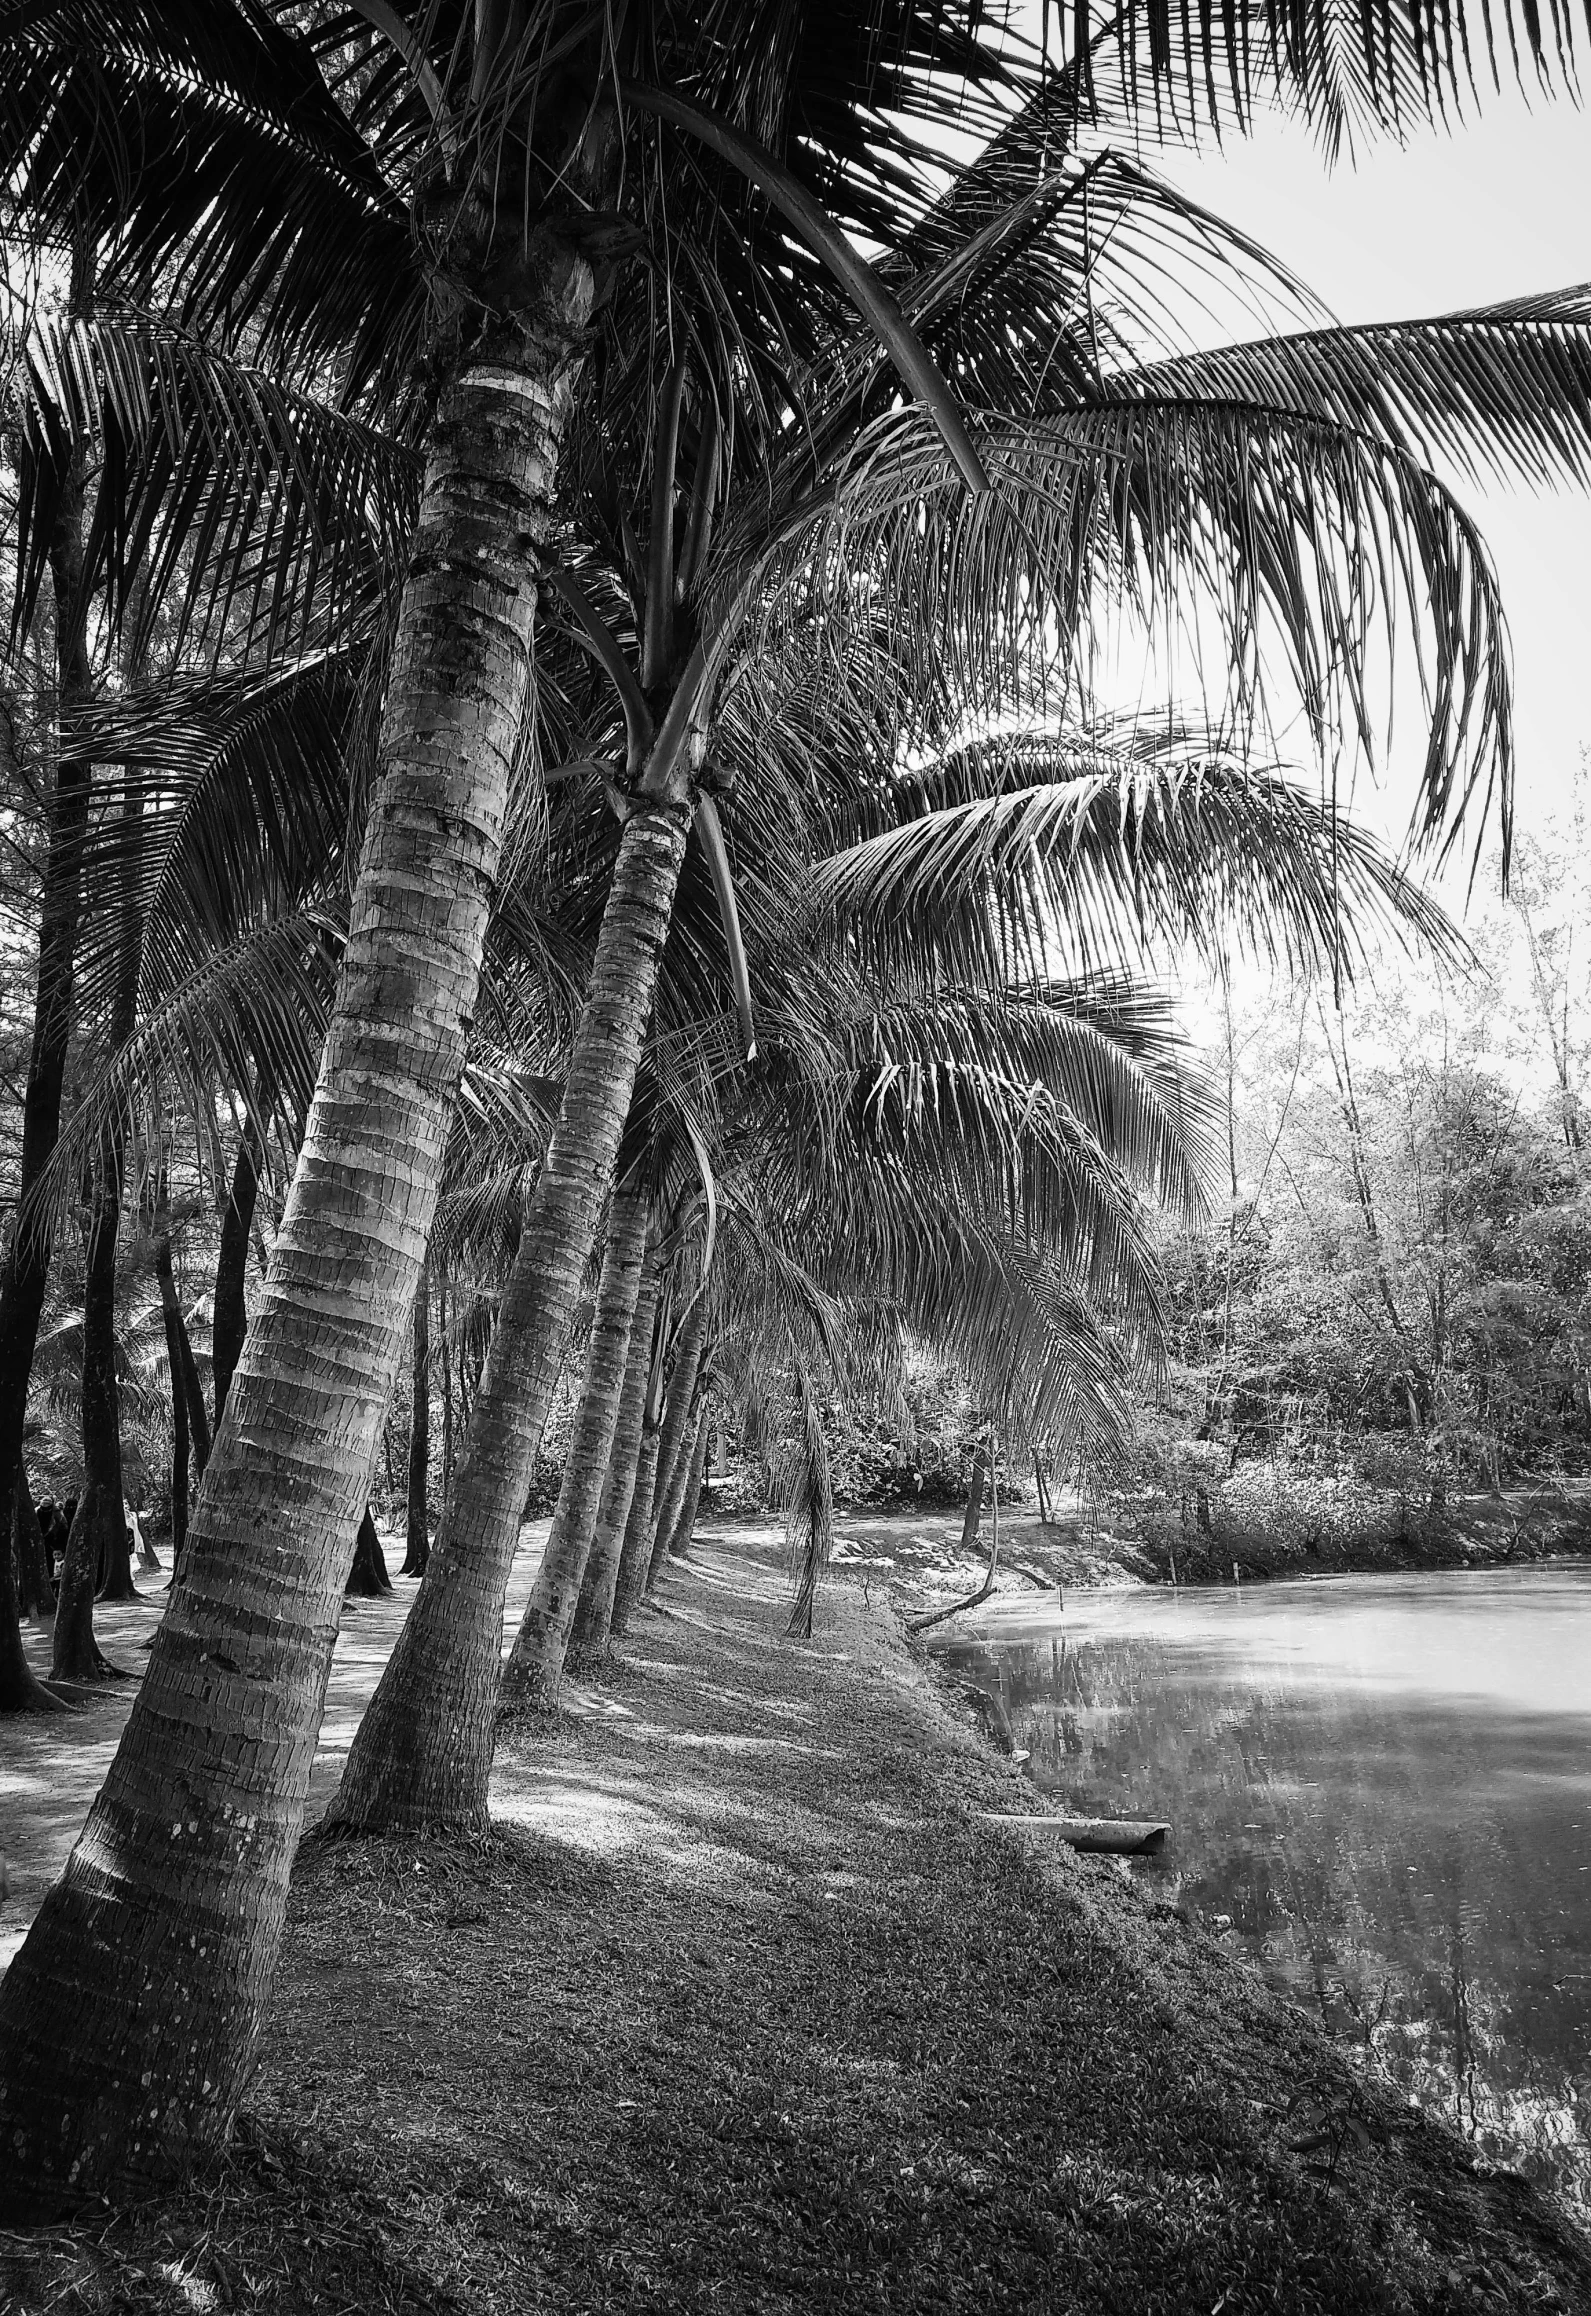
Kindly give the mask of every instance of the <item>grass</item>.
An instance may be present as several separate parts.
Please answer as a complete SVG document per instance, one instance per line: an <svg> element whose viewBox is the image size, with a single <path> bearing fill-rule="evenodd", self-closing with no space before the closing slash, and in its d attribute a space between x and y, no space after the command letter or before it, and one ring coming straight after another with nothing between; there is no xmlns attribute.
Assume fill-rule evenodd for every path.
<svg viewBox="0 0 1591 2316"><path fill-rule="evenodd" d="M666 1616L642 1616L599 1689L612 1712L523 1720L503 1730L490 1841L307 1844L299 1865L277 2008L250 2104L229 2153L179 2195L84 2228L0 2241L0 2306L42 2310L528 2311L1090 2311L1351 2316L1352 2311L1574 2311L1591 2305L1591 2253L1569 2224L1513 2175L1474 2165L1458 2140L1356 2077L1307 2020L1172 1909L1149 1902L1116 1870L985 1824L977 1811L1023 1806L1017 1773L987 1752L905 1646L889 1604L837 1585L821 1598L814 1645L781 1641L785 1602L773 1561L736 1554L669 1576Z"/></svg>

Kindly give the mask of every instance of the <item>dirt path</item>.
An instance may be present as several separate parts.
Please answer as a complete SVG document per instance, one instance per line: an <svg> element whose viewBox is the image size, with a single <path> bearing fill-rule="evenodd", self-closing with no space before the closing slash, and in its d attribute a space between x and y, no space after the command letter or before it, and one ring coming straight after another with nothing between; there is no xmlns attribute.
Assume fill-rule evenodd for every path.
<svg viewBox="0 0 1591 2316"><path fill-rule="evenodd" d="M311 1844L299 1860L278 1998L254 2094L231 2153L170 2202L23 2247L0 2238L0 2303L40 2309L374 2311L453 2316L752 2316L847 2310L1322 2316L1574 2312L1591 2305L1591 2255L1522 2182L1477 2167L1446 2133L1360 2084L1311 2024L1169 1908L1149 1903L1110 1866L1051 1854L1046 1837L991 1827L983 1811L1020 1807L1026 1789L955 1717L902 1644L893 1608L847 1583L824 1591L814 1645L785 1642L786 1590L773 1553L740 1544L668 1574L663 1614L643 1614L600 1688L607 1712L506 1729L492 1791L497 1830L485 1842Z"/></svg>
<svg viewBox="0 0 1591 2316"><path fill-rule="evenodd" d="M21 1717L0 1724L0 1854L6 1858L10 1892L0 1911L0 1969L10 1962L48 1888L59 1875L120 1738L164 1601L164 1577L150 1576L140 1604L95 1607L95 1634L110 1661L134 1677L108 1687L71 1716ZM353 1734L407 1615L418 1582L395 1575L403 1554L402 1537L383 1533L382 1540L395 1587L390 1599L351 1601L346 1605L329 1679L326 1710L312 1778L310 1816L317 1816L336 1786ZM515 1630L546 1538L547 1520L526 1523L510 1586L504 1633ZM29 1626L23 1640L30 1660L41 1675L49 1673L50 1636Z"/></svg>

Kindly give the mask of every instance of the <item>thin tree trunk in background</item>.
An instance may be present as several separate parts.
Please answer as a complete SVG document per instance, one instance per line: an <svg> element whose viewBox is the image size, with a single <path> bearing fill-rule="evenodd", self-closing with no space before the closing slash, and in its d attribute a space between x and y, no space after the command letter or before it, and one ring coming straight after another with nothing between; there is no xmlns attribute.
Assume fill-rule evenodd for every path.
<svg viewBox="0 0 1591 2316"><path fill-rule="evenodd" d="M73 980L80 910L80 853L90 805L91 769L86 761L57 756L42 883L34 1019L24 1104L16 1212L20 1212L48 1164L58 1139L63 1081L72 1016ZM19 1232L15 1223L0 1286L0 1504L14 1503L31 1373L51 1260L51 1235L42 1227ZM54 607L58 713L64 718L89 698L91 679L83 581L86 454L78 447L59 499L49 552ZM9 1571L0 1588L0 1711L52 1710L57 1703L34 1677L21 1647L14 1578ZM91 311L95 253L85 240L74 247L68 310L74 317Z"/></svg>
<svg viewBox="0 0 1591 2316"><path fill-rule="evenodd" d="M978 1590L942 1609L908 1620L906 1629L912 1633L922 1632L982 1603L992 1592L999 1564L1000 1540L996 1443L990 1438L980 1442L975 1459L962 1538L962 1550L970 1550L976 1541L986 1487L993 1507L990 1552L984 1579Z"/></svg>
<svg viewBox="0 0 1591 2316"><path fill-rule="evenodd" d="M390 1596L393 1589L379 1537L368 1503L358 1527L352 1563L344 1587L345 1597L369 1598Z"/></svg>
<svg viewBox="0 0 1591 2316"><path fill-rule="evenodd" d="M52 1648L51 1679L58 1683L85 1684L128 1677L100 1651L92 1626L96 1580L112 1518L120 1525L126 1550L125 1524L119 1498L113 1505L106 1499L103 1486L85 1481L69 1527L60 1573Z"/></svg>
<svg viewBox="0 0 1591 2316"><path fill-rule="evenodd" d="M208 1461L211 1443L202 1389L177 1291L172 1259L166 1173L163 1165L157 1178L151 1234L152 1258L159 1290L171 1383L173 1434L172 1481L172 1582L180 1572L188 1530L190 1464L196 1477L202 1475Z"/></svg>
<svg viewBox="0 0 1591 2316"><path fill-rule="evenodd" d="M593 285L587 263L544 235L532 248L539 294L534 319L494 317L439 397L394 643L378 750L379 771L319 1080L260 1308L249 1330L189 1534L188 1555L111 1769L67 1866L0 1985L0 2125L7 2209L36 2209L170 2178L225 2138L250 2070L275 1969L348 1565L430 1231L530 682L537 542L551 523L556 458Z"/></svg>
<svg viewBox="0 0 1591 2316"><path fill-rule="evenodd" d="M264 1155L260 1136L252 1111L246 1112L227 1205L222 1216L215 1277L212 1352L215 1425L219 1428L229 1387L247 1331L246 1262Z"/></svg>
<svg viewBox="0 0 1591 2316"><path fill-rule="evenodd" d="M688 1558L693 1539L704 1482L711 1432L709 1405L704 1401L700 1415L684 1493L677 1520L669 1537L668 1556L680 1560Z"/></svg>
<svg viewBox="0 0 1591 2316"><path fill-rule="evenodd" d="M624 1382L595 1532L570 1637L568 1659L589 1666L605 1652L625 1532L636 1479L651 1361L653 1319L658 1289L656 1242L648 1247L637 1300Z"/></svg>
<svg viewBox="0 0 1591 2316"><path fill-rule="evenodd" d="M169 1367L173 1439L171 1468L172 1584L180 1573L187 1540L190 1475L190 1440L187 1396L183 1386L177 1330L181 1324L180 1311L163 1307L163 1319Z"/></svg>
<svg viewBox="0 0 1591 2316"><path fill-rule="evenodd" d="M34 1676L22 1643L15 1558L8 1541L7 1548L0 1552L0 1691L20 1701L11 1709L42 1713L67 1710L65 1701Z"/></svg>
<svg viewBox="0 0 1591 2316"><path fill-rule="evenodd" d="M412 1320L411 1394L406 1511L406 1552L400 1573L407 1576L422 1577L429 1557L428 1505L427 1501L430 1423L429 1326L429 1269L423 1264L416 1292Z"/></svg>
<svg viewBox="0 0 1591 2316"><path fill-rule="evenodd" d="M97 1550L97 1592L110 1602L139 1600L131 1563L131 1538L126 1519L116 1335L117 1256L130 1121L118 1112L111 1120L90 1178L83 1321L81 1430L84 1471L83 1507L88 1510L84 1548ZM140 936L138 905L138 836L143 801L134 779L126 778L120 808L116 967L108 1028L108 1061L122 1053L135 1028ZM73 1584L74 1601L81 1601L82 1629L57 1621L54 1668L58 1677L90 1678L105 1668L92 1636L92 1596ZM136 686L143 670L129 651L122 672L130 686ZM126 615L135 631L141 617L141 586Z"/></svg>
<svg viewBox="0 0 1591 2316"><path fill-rule="evenodd" d="M990 1455L987 1442L980 1442L975 1454L973 1469L969 1479L968 1499L961 1538L961 1550L969 1553L976 1545L990 1472Z"/></svg>
<svg viewBox="0 0 1591 2316"><path fill-rule="evenodd" d="M49 1557L24 1465L18 1467L12 1528L12 1547L15 1559L20 1614L43 1626L52 1622L55 1615L55 1597L50 1578Z"/></svg>
<svg viewBox="0 0 1591 2316"><path fill-rule="evenodd" d="M158 1182L152 1236L152 1258L159 1290L169 1356L173 1356L173 1397L175 1406L179 1384L187 1425L195 1479L202 1477L208 1463L212 1442L202 1385L177 1290L171 1246L166 1177L163 1170Z"/></svg>
<svg viewBox="0 0 1591 2316"><path fill-rule="evenodd" d="M529 1699L556 1694L595 1529L613 1444L645 1254L649 1201L645 1187L620 1188L613 1195L607 1241L571 1444L550 1533L501 1683L505 1695Z"/></svg>
<svg viewBox="0 0 1591 2316"><path fill-rule="evenodd" d="M456 1484L421 1589L354 1741L327 1823L368 1832L428 1826L483 1827L494 1737L504 1603L542 1427L628 1112L690 823L684 806L639 804L625 823L554 1131L530 1198Z"/></svg>
<svg viewBox="0 0 1591 2316"><path fill-rule="evenodd" d="M687 1315L677 1348L659 1449L654 1493L648 1526L648 1544L643 1587L649 1594L666 1558L670 1521L676 1516L688 1466L691 1421L696 1409L697 1391L707 1319L707 1301L705 1286Z"/></svg>
<svg viewBox="0 0 1591 2316"><path fill-rule="evenodd" d="M130 1541L123 1512L125 1493L120 1440L120 1399L116 1367L116 1299L120 1193L119 1175L122 1152L117 1149L117 1185L96 1190L91 1205L84 1295L81 1394L81 1443L85 1473L78 1515L94 1552L94 1583L86 1595L90 1613L95 1592L112 1602L138 1599L132 1579ZM59 1660L62 1635L57 1630L57 1676L67 1671ZM86 1668L74 1677L89 1677ZM68 1565L74 1547L69 1540Z"/></svg>

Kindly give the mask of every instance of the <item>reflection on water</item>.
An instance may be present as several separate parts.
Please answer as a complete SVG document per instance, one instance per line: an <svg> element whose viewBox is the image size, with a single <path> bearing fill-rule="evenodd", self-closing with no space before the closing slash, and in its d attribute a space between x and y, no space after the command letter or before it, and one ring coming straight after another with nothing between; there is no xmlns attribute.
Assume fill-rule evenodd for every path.
<svg viewBox="0 0 1591 2316"><path fill-rule="evenodd" d="M1269 1977L1311 2003L1334 2033L1371 2047L1398 2087L1444 2113L1484 2152L1555 2186L1591 2213L1591 1568L1565 1569L1354 1578L1221 1592L1074 1595L1063 1617L994 1620L945 1648L946 1658L1002 1699L1038 1783L1084 1813L1167 1817L1174 1831L1164 1862L1133 1868L1174 1883L1208 1917L1222 1914Z"/></svg>

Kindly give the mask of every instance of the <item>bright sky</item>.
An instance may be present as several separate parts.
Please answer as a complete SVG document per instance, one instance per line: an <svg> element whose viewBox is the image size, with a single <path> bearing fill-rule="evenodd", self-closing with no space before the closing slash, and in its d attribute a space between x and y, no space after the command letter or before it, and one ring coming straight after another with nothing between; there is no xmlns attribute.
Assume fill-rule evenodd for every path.
<svg viewBox="0 0 1591 2316"><path fill-rule="evenodd" d="M1591 280L1591 117L1564 101L1538 103L1533 112L1513 94L1489 99L1474 122L1447 136L1428 132L1406 148L1378 145L1355 166L1328 173L1303 129L1268 122L1253 139L1193 155L1172 151L1155 156L1155 168L1283 259L1344 322L1375 321L1433 314ZM1556 801L1591 733L1586 677L1591 655L1591 500L1579 494L1479 493L1465 485L1461 496L1482 527L1498 568L1514 646L1518 742L1518 811L1524 825ZM1401 831L1414 777L1400 778L1395 762L1387 823Z"/></svg>
<svg viewBox="0 0 1591 2316"><path fill-rule="evenodd" d="M1534 104L1511 92L1487 97L1472 119L1447 134L1427 132L1402 148L1388 141L1328 171L1304 128L1268 120L1252 138L1192 153L1174 148L1144 155L1150 166L1279 257L1345 323L1429 316L1591 280L1591 115L1562 99ZM1527 490L1487 492L1449 476L1483 531L1498 571L1512 636L1516 682L1517 816L1522 828L1566 803L1580 748L1591 741L1591 499L1571 489L1546 497ZM1422 751L1420 737L1405 724L1382 794L1356 789L1354 810L1397 844L1405 833ZM1189 989L1192 1029L1213 1040L1216 1014ZM1443 899L1462 915L1467 845L1459 874L1444 880ZM1483 878L1477 914L1482 921L1495 913L1495 882ZM1236 979L1249 999L1262 978L1240 966Z"/></svg>

